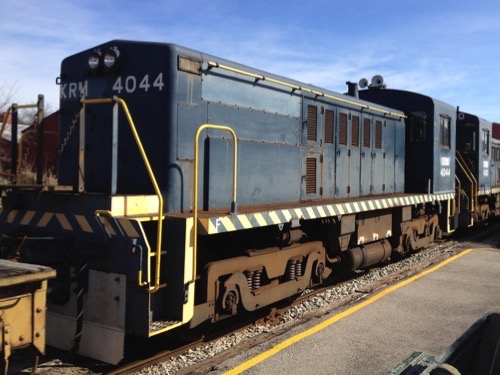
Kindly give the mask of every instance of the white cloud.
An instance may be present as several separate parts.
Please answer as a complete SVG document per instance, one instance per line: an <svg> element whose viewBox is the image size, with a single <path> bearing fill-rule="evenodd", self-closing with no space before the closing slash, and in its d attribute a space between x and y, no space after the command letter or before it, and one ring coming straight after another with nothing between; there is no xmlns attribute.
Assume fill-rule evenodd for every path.
<svg viewBox="0 0 500 375"><path fill-rule="evenodd" d="M500 37L500 3L492 0L469 5L448 0L429 6L412 0L395 4L361 1L352 3L324 1L303 2L292 0L281 2L254 1L250 4L223 0L185 2L181 0L159 1L147 0L139 2L127 0L118 2L53 0L45 2L26 0L21 4L16 0L2 0L2 13L10 15L0 22L1 51L0 56L0 82L16 83L23 99L35 98L38 93L45 93L48 101L57 107L58 89L54 82L64 57L113 39L126 39L173 42L260 69L337 91L346 92L345 81L382 74L390 87L419 91L460 106L466 106L488 118L500 120L500 108L497 103L498 91L491 83L499 80L498 64L500 53L496 45Z"/></svg>

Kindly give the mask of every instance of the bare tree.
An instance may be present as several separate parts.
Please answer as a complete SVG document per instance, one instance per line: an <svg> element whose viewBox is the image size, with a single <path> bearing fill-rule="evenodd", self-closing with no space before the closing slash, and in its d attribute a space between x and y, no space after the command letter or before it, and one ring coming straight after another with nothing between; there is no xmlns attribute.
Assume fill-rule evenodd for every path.
<svg viewBox="0 0 500 375"><path fill-rule="evenodd" d="M12 84L8 84L4 81L5 82L1 85L0 86L0 113L1 113L5 112L10 105L15 101L18 94L18 90L17 83Z"/></svg>
<svg viewBox="0 0 500 375"><path fill-rule="evenodd" d="M14 103L19 104L36 104L37 95L33 97L33 101L29 103L21 103L18 97L18 88L17 83L10 84L5 81L0 86L0 113L6 112L9 107ZM37 114L37 108L25 108L20 110L18 116L20 123L27 124L32 124ZM44 111L46 114L53 111L52 105L49 103L45 102L45 106Z"/></svg>

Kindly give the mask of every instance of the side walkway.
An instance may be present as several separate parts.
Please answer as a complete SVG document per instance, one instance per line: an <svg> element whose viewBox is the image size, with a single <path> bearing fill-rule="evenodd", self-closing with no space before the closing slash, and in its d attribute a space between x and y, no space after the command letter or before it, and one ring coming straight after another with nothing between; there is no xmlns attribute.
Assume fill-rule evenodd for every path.
<svg viewBox="0 0 500 375"><path fill-rule="evenodd" d="M441 354L475 322L488 311L500 311L500 250L490 249L477 249L463 252L428 270L400 283L385 289L341 313L333 313L304 327L296 328L275 342L268 342L221 364L214 373L243 374L385 374L415 351L437 356Z"/></svg>

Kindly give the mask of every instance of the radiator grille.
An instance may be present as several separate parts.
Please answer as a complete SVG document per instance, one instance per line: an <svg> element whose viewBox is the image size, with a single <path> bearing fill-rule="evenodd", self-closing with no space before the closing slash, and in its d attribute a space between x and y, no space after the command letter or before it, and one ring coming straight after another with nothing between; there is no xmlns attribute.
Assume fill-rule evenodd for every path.
<svg viewBox="0 0 500 375"><path fill-rule="evenodd" d="M375 148L380 149L382 148L382 122L380 121L376 121L375 138Z"/></svg>
<svg viewBox="0 0 500 375"><path fill-rule="evenodd" d="M363 130L363 145L364 147L369 148L371 147L371 131L370 127L371 123L370 119L364 119Z"/></svg>
<svg viewBox="0 0 500 375"><path fill-rule="evenodd" d="M316 141L317 139L317 107L312 105L308 106L307 127L307 140L312 141Z"/></svg>
<svg viewBox="0 0 500 375"><path fill-rule="evenodd" d="M357 147L359 147L359 117L357 116L353 116L352 119L352 143L351 141L352 146Z"/></svg>
<svg viewBox="0 0 500 375"><path fill-rule="evenodd" d="M339 117L339 144L342 145L347 145L347 116L345 113L341 113Z"/></svg>
<svg viewBox="0 0 500 375"><path fill-rule="evenodd" d="M334 111L328 110L326 110L325 117L325 143L332 144L334 143Z"/></svg>
<svg viewBox="0 0 500 375"><path fill-rule="evenodd" d="M306 193L309 194L315 194L316 192L316 158L307 158L306 161Z"/></svg>

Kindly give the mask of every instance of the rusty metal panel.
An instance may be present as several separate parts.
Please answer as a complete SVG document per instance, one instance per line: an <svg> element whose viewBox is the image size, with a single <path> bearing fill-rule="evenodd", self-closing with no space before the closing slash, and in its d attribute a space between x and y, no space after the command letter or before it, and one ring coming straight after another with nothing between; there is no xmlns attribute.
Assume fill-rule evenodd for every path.
<svg viewBox="0 0 500 375"><path fill-rule="evenodd" d="M101 271L89 270L89 290L87 294L88 298L92 297L91 302L89 299L85 313L85 319L94 322L104 325L114 327L125 330L126 277L127 276L121 274L100 272Z"/></svg>
<svg viewBox="0 0 500 375"><path fill-rule="evenodd" d="M316 169L316 158L307 158L306 161L306 193L309 194L316 194L317 190L316 183L317 176Z"/></svg>
<svg viewBox="0 0 500 375"><path fill-rule="evenodd" d="M0 349L5 352L12 349L27 345L32 343L32 324L31 317L32 313L31 304L31 295L30 293L2 299L0 301L1 322L3 330L3 335L0 335Z"/></svg>
<svg viewBox="0 0 500 375"><path fill-rule="evenodd" d="M316 141L317 139L317 120L318 116L317 111L317 106L312 105L308 105L307 124L307 139L312 141Z"/></svg>
<svg viewBox="0 0 500 375"><path fill-rule="evenodd" d="M341 219L341 235L353 233L355 230L355 225L356 215L343 215Z"/></svg>
<svg viewBox="0 0 500 375"><path fill-rule="evenodd" d="M339 116L339 144L342 145L347 145L348 133L347 113L341 113Z"/></svg>
<svg viewBox="0 0 500 375"><path fill-rule="evenodd" d="M37 348L40 353L45 353L46 335L46 306L47 284L48 284L47 280L41 281L41 287L34 292L33 297L33 345Z"/></svg>
<svg viewBox="0 0 500 375"><path fill-rule="evenodd" d="M392 236L392 214L387 214L369 218L358 219L358 234L357 245L370 242L385 238Z"/></svg>
<svg viewBox="0 0 500 375"><path fill-rule="evenodd" d="M329 144L334 144L334 132L335 112L332 110L326 110L325 113L325 130L324 143Z"/></svg>
<svg viewBox="0 0 500 375"><path fill-rule="evenodd" d="M0 349L3 353L3 359L8 359L12 349L26 347L32 344L40 353L44 354L45 348L45 322L47 279L55 276L55 271L47 267L4 260L0 260L0 316L0 325L1 329L0 340Z"/></svg>
<svg viewBox="0 0 500 375"><path fill-rule="evenodd" d="M84 300L83 323L81 339L78 350L78 354L97 359L107 363L116 364L124 357L125 320L126 292L126 276L122 274L103 272L89 269L89 286ZM76 298L73 294L70 301L59 311L55 306L47 315L48 336L47 340L48 344L63 350L68 350L72 349L77 329L77 319L70 312L76 310Z"/></svg>
<svg viewBox="0 0 500 375"><path fill-rule="evenodd" d="M411 206L407 206L402 208L402 222L411 220L412 216L411 211L412 207Z"/></svg>

